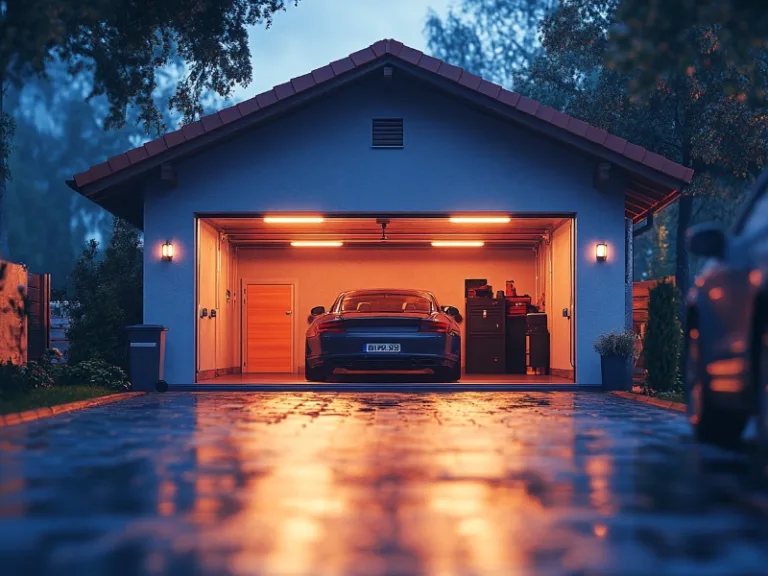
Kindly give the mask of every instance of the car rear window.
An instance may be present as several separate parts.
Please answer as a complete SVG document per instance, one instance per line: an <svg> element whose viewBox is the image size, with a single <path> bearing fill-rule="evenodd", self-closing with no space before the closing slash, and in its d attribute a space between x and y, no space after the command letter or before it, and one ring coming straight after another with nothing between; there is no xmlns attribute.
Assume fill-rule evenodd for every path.
<svg viewBox="0 0 768 576"><path fill-rule="evenodd" d="M375 293L355 293L344 296L342 300L340 310L344 312L377 313L405 313L412 312L431 313L431 302L426 296L377 292Z"/></svg>

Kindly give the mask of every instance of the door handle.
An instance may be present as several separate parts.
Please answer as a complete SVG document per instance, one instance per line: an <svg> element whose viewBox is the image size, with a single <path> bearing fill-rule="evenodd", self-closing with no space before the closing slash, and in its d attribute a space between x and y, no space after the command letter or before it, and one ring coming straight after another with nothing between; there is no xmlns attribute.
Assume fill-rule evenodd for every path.
<svg viewBox="0 0 768 576"><path fill-rule="evenodd" d="M288 311L286 311L285 314L288 315L292 315L292 311L290 310Z"/></svg>

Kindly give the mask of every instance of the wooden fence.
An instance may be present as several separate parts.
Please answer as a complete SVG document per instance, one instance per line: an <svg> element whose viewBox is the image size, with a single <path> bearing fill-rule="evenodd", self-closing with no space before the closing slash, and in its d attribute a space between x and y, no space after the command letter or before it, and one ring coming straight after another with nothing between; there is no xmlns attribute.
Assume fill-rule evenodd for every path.
<svg viewBox="0 0 768 576"><path fill-rule="evenodd" d="M634 282L632 294L633 318L633 331L642 337L644 337L649 315L649 297L650 291L661 279L654 280ZM634 383L641 386L645 378L645 369L643 363L643 358L641 353L635 364L634 373ZM666 277L667 281L675 282L675 276ZM642 353L642 346L640 350Z"/></svg>
<svg viewBox="0 0 768 576"><path fill-rule="evenodd" d="M39 358L49 347L50 339L50 275L29 273L24 265L0 261L2 276L0 280L0 362L5 362L9 360L15 364L22 364L30 360Z"/></svg>

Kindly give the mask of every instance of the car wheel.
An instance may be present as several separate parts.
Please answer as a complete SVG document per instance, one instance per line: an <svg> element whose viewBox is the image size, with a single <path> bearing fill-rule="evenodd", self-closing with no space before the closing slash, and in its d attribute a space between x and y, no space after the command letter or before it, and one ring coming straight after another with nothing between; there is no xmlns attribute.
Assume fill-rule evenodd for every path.
<svg viewBox="0 0 768 576"><path fill-rule="evenodd" d="M305 359L305 379L310 382L325 382L327 379L327 373L324 367L320 366L313 368L309 366Z"/></svg>
<svg viewBox="0 0 768 576"><path fill-rule="evenodd" d="M698 338L691 338L691 333L696 329L691 329L686 340L686 380L689 393L688 408L689 418L694 430L696 437L700 442L723 445L732 445L739 442L747 421L746 415L722 409L715 404L708 389L704 376L703 362Z"/></svg>

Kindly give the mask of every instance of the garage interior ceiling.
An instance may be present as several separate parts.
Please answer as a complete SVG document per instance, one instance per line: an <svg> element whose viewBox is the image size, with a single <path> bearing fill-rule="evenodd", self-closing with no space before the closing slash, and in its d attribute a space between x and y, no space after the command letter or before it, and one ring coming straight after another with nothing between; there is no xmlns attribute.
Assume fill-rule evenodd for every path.
<svg viewBox="0 0 768 576"><path fill-rule="evenodd" d="M492 223L460 222L451 221L451 217L326 217L307 218L307 222L268 222L269 217L212 217L204 219L228 237L229 242L238 246L288 246L293 242L307 243L320 242L342 242L344 246L387 247L430 246L432 242L482 242L486 246L533 248L549 233L569 218L565 216L551 217L513 217L506 223L500 215L488 215L501 221ZM387 222L383 230L382 222Z"/></svg>

